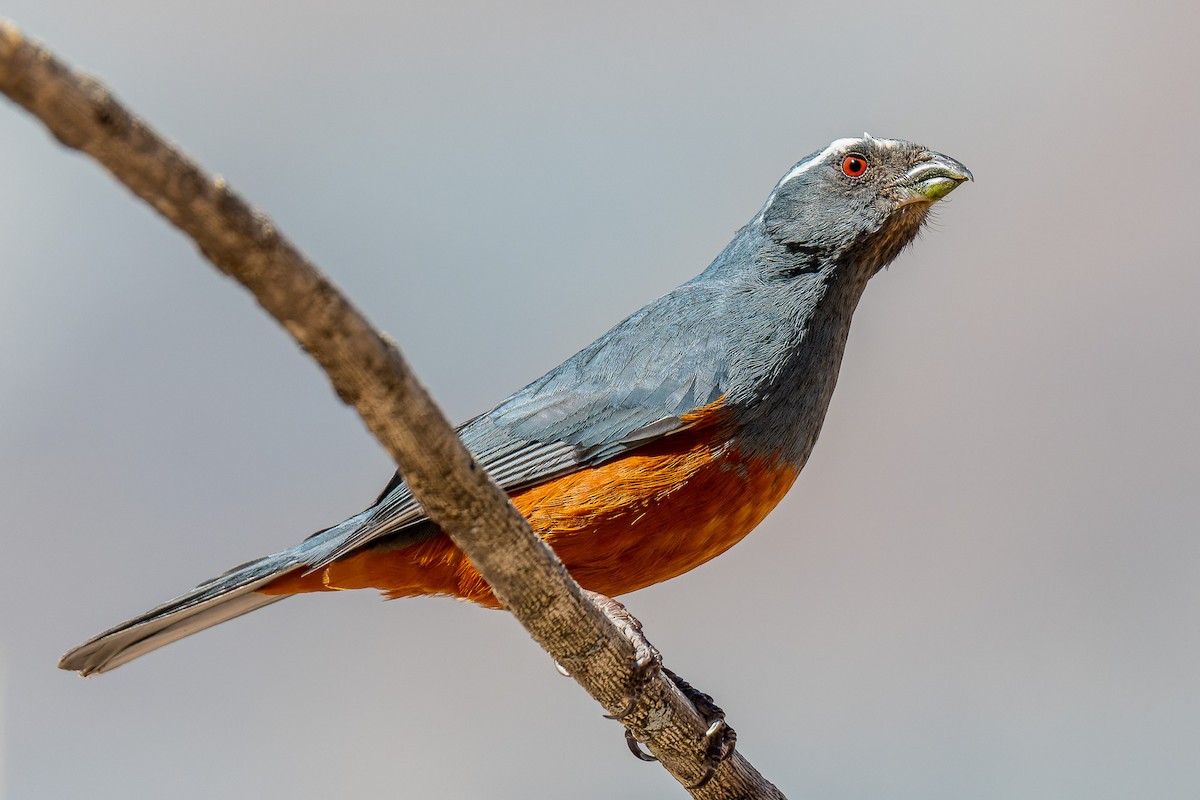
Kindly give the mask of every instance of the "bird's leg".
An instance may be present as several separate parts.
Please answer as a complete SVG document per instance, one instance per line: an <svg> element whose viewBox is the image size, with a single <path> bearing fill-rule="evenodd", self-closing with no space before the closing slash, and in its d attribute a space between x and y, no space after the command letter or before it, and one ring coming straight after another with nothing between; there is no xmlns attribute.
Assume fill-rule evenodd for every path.
<svg viewBox="0 0 1200 800"><path fill-rule="evenodd" d="M632 679L622 708L616 712L604 716L622 722L633 710L638 694L662 664L661 654L646 638L642 632L642 624L620 602L599 593L583 590L602 612L621 632L630 641L634 648L634 660L632 666Z"/></svg>

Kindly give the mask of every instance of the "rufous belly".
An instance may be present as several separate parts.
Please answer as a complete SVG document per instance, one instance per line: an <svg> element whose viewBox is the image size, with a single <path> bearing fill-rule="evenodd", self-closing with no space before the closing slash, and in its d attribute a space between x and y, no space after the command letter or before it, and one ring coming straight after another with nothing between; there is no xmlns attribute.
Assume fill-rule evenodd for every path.
<svg viewBox="0 0 1200 800"><path fill-rule="evenodd" d="M679 575L719 555L749 533L786 494L799 470L772 458L742 456L728 443L713 443L713 428L667 437L610 463L582 470L511 494L513 503L529 521L533 531L549 543L582 587L610 596L621 595ZM498 605L488 585L452 541L443 534L402 549L366 550L307 575L299 571L287 574L261 590L274 594L366 588L378 588L393 598L424 595L451 595L490 606Z"/></svg>

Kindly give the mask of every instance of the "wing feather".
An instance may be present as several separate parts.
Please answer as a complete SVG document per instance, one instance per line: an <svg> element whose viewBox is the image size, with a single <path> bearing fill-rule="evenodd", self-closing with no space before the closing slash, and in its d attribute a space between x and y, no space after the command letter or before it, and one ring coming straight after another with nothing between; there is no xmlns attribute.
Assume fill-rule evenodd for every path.
<svg viewBox="0 0 1200 800"><path fill-rule="evenodd" d="M716 402L724 394L727 377L723 367L724 337L714 334L679 345L698 313L719 313L718 296L705 287L687 284L628 318L604 336L554 370L520 390L491 411L464 424L457 431L468 449L501 487L510 492L616 458L650 442L691 427L688 414ZM313 537L304 560L311 570L319 569L382 537L398 534L427 518L398 474L373 507L359 515L360 522L353 526L340 525ZM721 326L705 326L706 331L721 331Z"/></svg>

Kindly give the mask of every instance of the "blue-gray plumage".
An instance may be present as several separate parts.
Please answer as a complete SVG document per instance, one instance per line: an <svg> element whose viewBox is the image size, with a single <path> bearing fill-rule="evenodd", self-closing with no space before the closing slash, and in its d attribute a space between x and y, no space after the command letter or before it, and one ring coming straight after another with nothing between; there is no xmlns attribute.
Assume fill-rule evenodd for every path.
<svg viewBox="0 0 1200 800"><path fill-rule="evenodd" d="M815 444L834 387L852 315L867 281L915 238L931 205L971 176L960 162L908 142L866 137L837 141L801 161L780 180L761 209L702 274L638 311L564 363L458 430L464 443L554 548L585 587L610 595L667 579L721 552L748 532L786 491ZM149 612L105 632L65 655L59 666L86 674L112 669L150 650L296 592L374 586L399 595L448 593L488 603L491 592L425 516L398 476L369 509L286 550L243 565Z"/></svg>

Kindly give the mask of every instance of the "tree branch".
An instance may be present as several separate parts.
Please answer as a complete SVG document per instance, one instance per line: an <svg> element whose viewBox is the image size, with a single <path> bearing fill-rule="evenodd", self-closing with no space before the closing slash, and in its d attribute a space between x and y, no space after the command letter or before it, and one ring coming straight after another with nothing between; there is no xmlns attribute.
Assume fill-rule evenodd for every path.
<svg viewBox="0 0 1200 800"><path fill-rule="evenodd" d="M467 555L530 635L610 713L624 708L634 679L634 645L585 595L545 543L535 536L505 494L475 463L392 342L378 333L325 276L277 231L269 219L234 193L220 177L212 177L120 104L101 83L68 67L43 47L26 39L14 24L0 18L0 90L41 120L63 144L87 153L189 237L218 269L245 285L260 303L325 370L340 398L355 407L373 434L390 454L428 514ZM705 774L702 742L708 724L671 681L655 670L623 722L685 787ZM739 754L733 754L704 787L690 790L696 798L783 797Z"/></svg>

